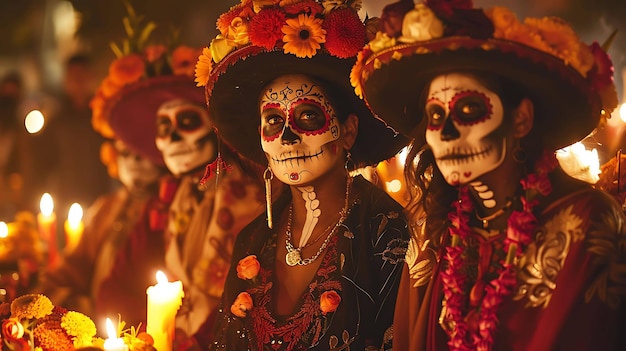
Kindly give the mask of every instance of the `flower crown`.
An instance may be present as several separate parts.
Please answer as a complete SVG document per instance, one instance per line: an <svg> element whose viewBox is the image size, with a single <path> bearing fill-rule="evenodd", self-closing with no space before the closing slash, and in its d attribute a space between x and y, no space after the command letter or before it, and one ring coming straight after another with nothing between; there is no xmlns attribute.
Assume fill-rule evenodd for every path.
<svg viewBox="0 0 626 351"><path fill-rule="evenodd" d="M181 75L193 78L195 62L202 51L198 49L183 45L148 44L148 40L156 27L155 22L148 22L143 26L143 16L138 16L130 4L125 3L128 14L123 20L127 38L122 41L121 47L112 42L110 46L116 57L109 67L107 76L101 83L90 103L92 111L92 127L106 138L112 138L116 135L111 128L104 112L107 105L116 94L125 87L142 80L165 75ZM174 33L174 42L177 34Z"/></svg>
<svg viewBox="0 0 626 351"><path fill-rule="evenodd" d="M300 58L311 58L322 50L337 58L355 57L366 41L366 32L365 25L360 19L357 12L361 7L361 0L242 0L241 4L236 5L219 17L216 24L220 34L212 40L209 46L204 48L196 66L196 82L198 86L205 86L214 64L218 63L228 54L236 49L250 44L270 50L282 50L286 54L292 54Z"/></svg>
<svg viewBox="0 0 626 351"><path fill-rule="evenodd" d="M590 89L598 92L601 98L604 117L616 108L618 102L617 95L613 81L613 67L605 49L595 42L588 46L580 40L571 26L562 19L556 17L526 18L523 22L518 20L515 14L504 7L494 7L486 10L474 9L471 0L424 0L426 1L409 8L404 0L390 5L384 9L376 36L363 49L358 55L357 62L351 73L350 80L358 96L362 97L361 77L365 63L376 53L398 45L435 40L443 37L464 36L480 39L496 39L508 41L527 46L560 59L564 64L576 70L587 82ZM428 11L433 17L427 28L416 31L407 26L411 11ZM381 62L374 62L374 66L380 66ZM415 52L419 54L428 52Z"/></svg>

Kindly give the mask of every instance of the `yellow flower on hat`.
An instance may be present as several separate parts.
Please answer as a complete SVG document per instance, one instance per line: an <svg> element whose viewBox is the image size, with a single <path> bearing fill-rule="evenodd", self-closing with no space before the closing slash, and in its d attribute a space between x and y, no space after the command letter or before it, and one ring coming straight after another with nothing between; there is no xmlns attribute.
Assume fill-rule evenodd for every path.
<svg viewBox="0 0 626 351"><path fill-rule="evenodd" d="M211 50L207 47L203 48L201 55L198 58L195 68L195 77L196 75L195 81L197 84L197 86L205 86L208 81L209 76L212 68L212 57Z"/></svg>
<svg viewBox="0 0 626 351"><path fill-rule="evenodd" d="M326 31L321 26L323 20L300 13L297 18L291 18L286 20L286 24L281 28L284 34L283 41L285 43L283 49L285 53L289 53L301 58L312 58L321 47L321 43L325 42Z"/></svg>

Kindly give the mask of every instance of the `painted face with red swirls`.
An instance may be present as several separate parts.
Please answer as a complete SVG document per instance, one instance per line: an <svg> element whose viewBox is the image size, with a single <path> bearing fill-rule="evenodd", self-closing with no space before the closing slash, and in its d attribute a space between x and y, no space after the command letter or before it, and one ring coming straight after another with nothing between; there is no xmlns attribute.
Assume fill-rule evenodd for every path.
<svg viewBox="0 0 626 351"><path fill-rule="evenodd" d="M299 75L288 75L276 79L266 87L261 96L260 104L261 124L261 144L274 174L284 183L292 185L304 185L324 174L335 165L343 160L343 153L338 142L340 135L340 125L330 102L321 88L305 76Z"/></svg>
<svg viewBox="0 0 626 351"><path fill-rule="evenodd" d="M498 167L504 159L506 151L506 137L497 131L503 122L503 108L500 98L495 94L469 75L456 73L437 76L430 84L425 110L428 121L428 128L425 135L426 139L432 150L438 167L446 180L451 185L466 184Z"/></svg>

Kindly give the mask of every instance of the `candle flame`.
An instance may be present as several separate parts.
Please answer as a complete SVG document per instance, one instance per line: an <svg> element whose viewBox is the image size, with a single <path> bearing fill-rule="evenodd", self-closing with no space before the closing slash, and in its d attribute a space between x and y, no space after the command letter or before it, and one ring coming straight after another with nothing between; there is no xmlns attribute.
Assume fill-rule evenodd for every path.
<svg viewBox="0 0 626 351"><path fill-rule="evenodd" d="M69 225L73 228L74 228L78 227L82 219L83 215L83 211L81 206L77 203L73 203L69 209L68 218Z"/></svg>
<svg viewBox="0 0 626 351"><path fill-rule="evenodd" d="M24 122L26 129L28 133L33 134L37 133L42 130L45 123L45 118L41 111L37 110L32 110L25 116Z"/></svg>
<svg viewBox="0 0 626 351"><path fill-rule="evenodd" d="M117 331L110 318L107 317L106 320L106 328L108 336L109 339L113 339L117 338Z"/></svg>
<svg viewBox="0 0 626 351"><path fill-rule="evenodd" d="M49 216L52 215L54 209L54 205L53 200L50 194L48 193L44 193L41 198L40 203L40 209L41 213L45 216Z"/></svg>
<svg viewBox="0 0 626 351"><path fill-rule="evenodd" d="M8 235L8 227L6 223L2 221L0 221L0 238L6 238Z"/></svg>
<svg viewBox="0 0 626 351"><path fill-rule="evenodd" d="M164 284L168 283L168 279L166 275L161 271L159 269L156 274L156 279L158 284Z"/></svg>

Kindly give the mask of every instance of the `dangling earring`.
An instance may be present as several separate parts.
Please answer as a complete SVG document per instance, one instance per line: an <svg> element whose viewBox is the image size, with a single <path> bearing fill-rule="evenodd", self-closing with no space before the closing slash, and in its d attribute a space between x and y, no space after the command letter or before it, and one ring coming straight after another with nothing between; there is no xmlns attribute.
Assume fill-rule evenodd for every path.
<svg viewBox="0 0 626 351"><path fill-rule="evenodd" d="M267 222L269 230L273 228L272 210L271 203L272 199L271 198L271 182L273 178L273 173L270 167L268 166L263 175L265 184L266 200Z"/></svg>
<svg viewBox="0 0 626 351"><path fill-rule="evenodd" d="M515 145L512 151L512 155L513 159L516 163L522 164L526 162L527 158L527 154L525 150L521 147L520 143L520 139L515 139Z"/></svg>
<svg viewBox="0 0 626 351"><path fill-rule="evenodd" d="M348 149L346 156L346 158L344 166L345 169L347 174L349 175L354 171L357 169L355 162L352 160L350 151Z"/></svg>

